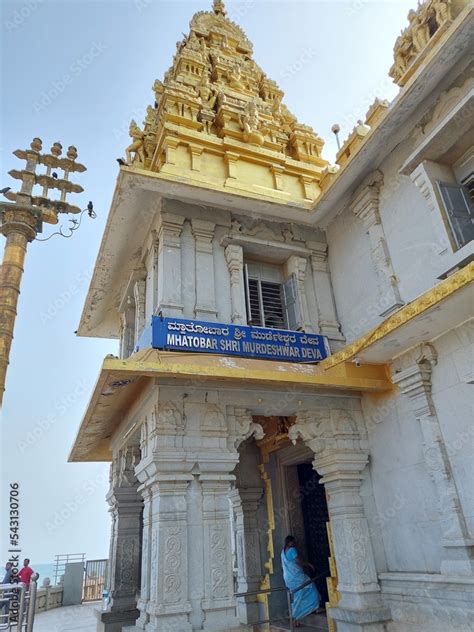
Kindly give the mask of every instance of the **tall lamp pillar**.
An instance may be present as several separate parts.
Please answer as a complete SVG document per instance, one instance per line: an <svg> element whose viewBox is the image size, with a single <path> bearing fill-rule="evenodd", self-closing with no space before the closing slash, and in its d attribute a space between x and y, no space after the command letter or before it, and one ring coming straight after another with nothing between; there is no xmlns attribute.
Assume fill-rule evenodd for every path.
<svg viewBox="0 0 474 632"><path fill-rule="evenodd" d="M82 210L65 202L67 193L83 191L82 187L71 182L68 177L70 172L86 170L85 166L75 162L77 151L75 147L69 147L67 157L61 158L62 146L58 143L54 143L50 154L41 154L42 142L39 138L35 138L30 145L30 149L13 151L15 156L26 161L25 170L11 170L8 174L22 182L21 190L16 193L7 188L1 192L12 202L0 202L0 233L6 237L3 260L0 270L0 408L2 404L11 347L26 253L28 244L41 232L43 222L54 224L58 223L58 213L80 213ZM60 200L49 200L48 193L49 189L60 189ZM42 196L33 196L33 188L36 183L42 186ZM46 166L46 173L40 174L36 173L37 167L40 163ZM56 172L51 172L52 168L62 169L63 173L60 178Z"/></svg>

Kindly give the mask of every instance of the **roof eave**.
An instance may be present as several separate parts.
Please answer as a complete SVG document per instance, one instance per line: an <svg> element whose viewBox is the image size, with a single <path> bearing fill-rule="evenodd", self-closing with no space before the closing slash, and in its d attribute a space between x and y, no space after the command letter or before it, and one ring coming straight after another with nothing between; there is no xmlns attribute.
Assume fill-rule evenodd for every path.
<svg viewBox="0 0 474 632"><path fill-rule="evenodd" d="M334 175L333 179L314 204L312 210L312 219L320 227L325 228L340 210L345 201L349 199L368 172L377 168L404 137L403 126L451 68L463 58L467 50L472 50L474 43L474 5L466 7L456 18L449 29L428 54L425 61L410 78L375 126L371 129L358 149L343 167Z"/></svg>

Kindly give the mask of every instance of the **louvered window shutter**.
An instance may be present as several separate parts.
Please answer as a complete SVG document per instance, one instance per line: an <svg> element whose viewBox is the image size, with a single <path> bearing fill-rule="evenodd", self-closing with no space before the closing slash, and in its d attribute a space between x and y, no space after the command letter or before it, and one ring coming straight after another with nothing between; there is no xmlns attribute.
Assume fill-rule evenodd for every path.
<svg viewBox="0 0 474 632"><path fill-rule="evenodd" d="M287 327L291 330L299 330L302 326L302 321L299 301L298 298L298 289L295 275L293 274L283 283L283 292L286 316L287 318Z"/></svg>
<svg viewBox="0 0 474 632"><path fill-rule="evenodd" d="M247 321L249 325L258 326L262 326L260 303L261 305L260 297L259 284L257 280L249 278L248 267L246 263L244 266L244 276L247 312Z"/></svg>
<svg viewBox="0 0 474 632"><path fill-rule="evenodd" d="M462 186L455 184L440 183L438 184L447 214L448 220L454 237L458 247L461 247L470 241L474 239L474 214L472 205Z"/></svg>

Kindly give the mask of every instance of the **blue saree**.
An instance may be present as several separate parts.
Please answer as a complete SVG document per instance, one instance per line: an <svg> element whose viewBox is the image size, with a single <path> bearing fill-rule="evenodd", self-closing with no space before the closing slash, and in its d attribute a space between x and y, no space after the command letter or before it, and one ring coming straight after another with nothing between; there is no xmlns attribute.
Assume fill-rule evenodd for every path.
<svg viewBox="0 0 474 632"><path fill-rule="evenodd" d="M287 551L283 550L281 556L283 571L283 575L286 586L291 590L295 589L306 581L310 579L304 572L301 566L297 563L296 559L298 555L297 549L291 546ZM293 599L292 614L294 619L299 620L305 617L318 608L320 601L320 596L313 582L293 595Z"/></svg>

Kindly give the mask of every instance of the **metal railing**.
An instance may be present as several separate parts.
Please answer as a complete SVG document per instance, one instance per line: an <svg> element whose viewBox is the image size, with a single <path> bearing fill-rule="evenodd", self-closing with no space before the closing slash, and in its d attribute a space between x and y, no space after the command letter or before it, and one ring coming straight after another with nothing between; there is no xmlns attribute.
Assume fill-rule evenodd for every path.
<svg viewBox="0 0 474 632"><path fill-rule="evenodd" d="M83 602L100 600L102 597L102 593L105 585L108 560L106 559L102 559L98 560L87 560L85 564L85 571L83 587Z"/></svg>
<svg viewBox="0 0 474 632"><path fill-rule="evenodd" d="M255 596L279 592L287 592L288 617L270 618L249 623L248 625L257 626L289 620L290 630L294 632L296 627L296 621L293 616L293 601L294 595L319 579L326 576L324 572L313 578L309 579L295 589L290 589L285 586L242 593L237 593L233 596L236 598ZM305 626L310 628L321 629L306 622Z"/></svg>
<svg viewBox="0 0 474 632"><path fill-rule="evenodd" d="M25 584L21 583L15 584L0 584L0 630L5 630L11 632L32 632L34 623L36 603L37 582L38 574L32 576L28 591Z"/></svg>
<svg viewBox="0 0 474 632"><path fill-rule="evenodd" d="M55 556L54 567L54 585L58 584L61 576L65 574L66 567L68 563L80 562L85 563L85 553L78 553L76 554L60 554Z"/></svg>

